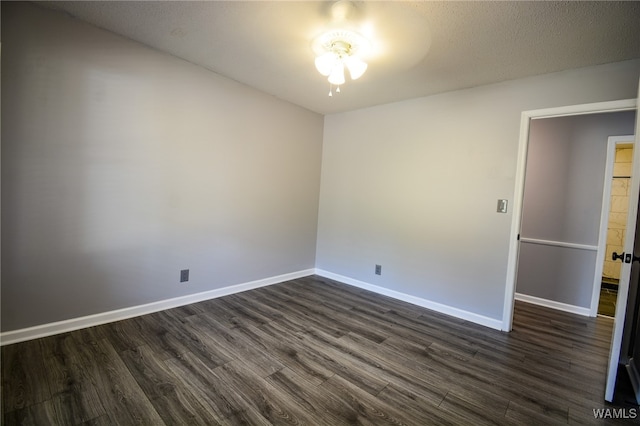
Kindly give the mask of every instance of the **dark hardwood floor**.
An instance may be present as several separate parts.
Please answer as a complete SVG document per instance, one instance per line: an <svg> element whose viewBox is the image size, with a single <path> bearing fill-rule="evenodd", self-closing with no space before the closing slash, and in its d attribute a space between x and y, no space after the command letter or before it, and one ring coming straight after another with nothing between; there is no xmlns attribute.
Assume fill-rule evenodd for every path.
<svg viewBox="0 0 640 426"><path fill-rule="evenodd" d="M311 425L376 424L437 425L484 424L597 424L592 409L611 407L603 401L606 364L612 321L605 318L586 318L517 302L513 333L500 332L323 278L314 276L114 323L2 347L2 416L4 425L114 425L307 424Z"/></svg>

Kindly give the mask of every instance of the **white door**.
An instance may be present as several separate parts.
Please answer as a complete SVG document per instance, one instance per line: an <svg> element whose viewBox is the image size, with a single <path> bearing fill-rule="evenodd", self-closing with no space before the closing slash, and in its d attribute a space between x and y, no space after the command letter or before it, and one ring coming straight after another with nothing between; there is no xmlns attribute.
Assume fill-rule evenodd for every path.
<svg viewBox="0 0 640 426"><path fill-rule="evenodd" d="M638 205L638 200L640 193L640 142L640 121L638 115L638 108L636 108L635 144L630 196L625 238L624 253L624 258L619 282L618 293L608 365L605 398L610 403L613 399L617 372L620 354L627 303L631 271L631 260L633 255ZM640 102L640 85L639 87L638 99Z"/></svg>

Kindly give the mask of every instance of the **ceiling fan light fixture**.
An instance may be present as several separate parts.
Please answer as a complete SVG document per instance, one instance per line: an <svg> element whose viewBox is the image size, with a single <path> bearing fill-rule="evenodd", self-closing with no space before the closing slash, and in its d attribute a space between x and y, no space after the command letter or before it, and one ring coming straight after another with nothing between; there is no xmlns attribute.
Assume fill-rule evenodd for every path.
<svg viewBox="0 0 640 426"><path fill-rule="evenodd" d="M370 48L371 45L368 39L355 31L340 29L327 31L318 36L314 41L312 46L316 56L315 61L315 65L319 73L327 77L330 84L338 86L345 83L344 67L348 69L351 79L355 80L361 77L367 69L369 65L362 59Z"/></svg>

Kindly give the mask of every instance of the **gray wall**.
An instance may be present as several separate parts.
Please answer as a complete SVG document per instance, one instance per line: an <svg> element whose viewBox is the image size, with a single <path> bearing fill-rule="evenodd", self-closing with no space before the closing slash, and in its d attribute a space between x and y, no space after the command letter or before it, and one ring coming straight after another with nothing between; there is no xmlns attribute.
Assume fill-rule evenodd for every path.
<svg viewBox="0 0 640 426"><path fill-rule="evenodd" d="M193 65L67 17L23 3L2 2L2 331L6 331L210 290L314 267L323 125L322 116L281 101ZM191 282L179 285L179 269L190 268Z"/></svg>
<svg viewBox="0 0 640 426"><path fill-rule="evenodd" d="M524 79L390 104L325 117L317 256L316 265L320 269L502 321L510 231L513 205L507 214L495 213L498 198L513 200L521 111L637 97L640 61L630 61ZM383 264L382 276L374 275L374 264Z"/></svg>
<svg viewBox="0 0 640 426"><path fill-rule="evenodd" d="M552 119L534 120L530 121L529 144L527 155L525 195L523 202L523 217L527 218L521 223L521 233L524 237L547 240L566 240L566 198L571 158L573 119L569 118ZM588 239L593 243L597 237L597 233Z"/></svg>
<svg viewBox="0 0 640 426"><path fill-rule="evenodd" d="M600 223L608 136L634 134L635 112L614 113L531 120L521 233L522 237L560 242L597 246ZM517 289L519 293L586 308L590 308L596 264L596 252L572 248L541 246L523 242L520 249Z"/></svg>
<svg viewBox="0 0 640 426"><path fill-rule="evenodd" d="M511 214L495 214L496 199L513 197L520 114L524 110L636 97L640 60L563 72L412 100L324 117L308 112L181 61L81 23L25 4L2 3L2 110L2 331L160 300L313 267L318 268L497 319L502 319ZM191 283L178 286L178 269L191 268ZM383 264L383 276L374 276L374 263ZM322 178L318 213L320 158Z"/></svg>

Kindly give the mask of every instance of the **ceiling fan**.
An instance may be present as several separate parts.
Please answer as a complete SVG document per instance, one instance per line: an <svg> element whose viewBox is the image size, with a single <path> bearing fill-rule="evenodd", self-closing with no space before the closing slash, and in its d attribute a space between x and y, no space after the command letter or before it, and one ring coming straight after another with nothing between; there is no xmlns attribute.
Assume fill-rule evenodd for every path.
<svg viewBox="0 0 640 426"><path fill-rule="evenodd" d="M414 64L425 57L430 45L430 38L427 24L409 10L401 6L382 2L365 3L361 1L357 4L348 0L340 0L331 5L330 13L331 17L324 30L312 40L312 49L315 55L315 66L319 73L327 78L330 85L329 96L333 96L333 86L337 94L341 92L340 87L346 82L345 69L353 81L363 76L369 67L369 61L385 64L387 68L404 69L407 63Z"/></svg>

